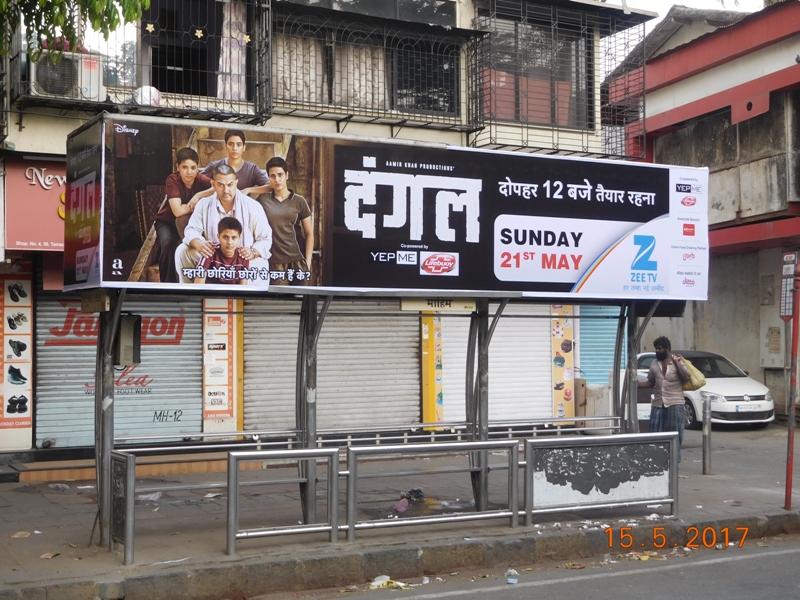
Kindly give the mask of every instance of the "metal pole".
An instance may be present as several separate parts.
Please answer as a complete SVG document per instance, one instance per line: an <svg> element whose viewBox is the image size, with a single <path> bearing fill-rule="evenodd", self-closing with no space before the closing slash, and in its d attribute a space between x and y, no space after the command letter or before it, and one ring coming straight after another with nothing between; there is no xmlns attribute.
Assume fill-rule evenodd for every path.
<svg viewBox="0 0 800 600"><path fill-rule="evenodd" d="M703 425L703 475L711 475L711 402L707 399L703 399Z"/></svg>
<svg viewBox="0 0 800 600"><path fill-rule="evenodd" d="M621 361L621 351L623 340L624 325L627 312L624 305L620 311L617 327L617 333L615 342L614 361L611 372L612 394L612 401L614 409L614 415L620 417L621 432L625 432L624 415L624 406L621 401L620 395L619 374L619 370L618 366Z"/></svg>
<svg viewBox="0 0 800 600"><path fill-rule="evenodd" d="M103 509L102 492L105 484L102 468L103 444L102 429L103 417L102 408L103 393L104 353L103 334L101 330L103 326L102 313L98 317L99 324L96 348L95 389L94 431L95 453L96 487L98 491L98 507L97 514L99 539L98 544L103 547L106 543L102 526L104 514Z"/></svg>
<svg viewBox="0 0 800 600"><path fill-rule="evenodd" d="M478 318L477 311L470 314L470 321L467 345L466 370L465 392L466 414L469 430L469 441L477 441L479 437L477 397L477 384L475 380L475 367L477 340ZM476 502L479 495L480 480L477 472L470 472L473 494L473 498ZM469 452L469 468L478 468L480 460L477 452Z"/></svg>
<svg viewBox="0 0 800 600"><path fill-rule="evenodd" d="M793 297L792 339L791 346L792 359L791 364L791 380L788 419L787 454L786 469L785 510L791 510L792 502L794 443L794 435L796 424L796 410L797 394L798 344L800 324L800 311L798 311L798 302L800 302L800 287L798 287L798 280L797 265L795 265L795 273Z"/></svg>
<svg viewBox="0 0 800 600"><path fill-rule="evenodd" d="M100 507L100 519L101 545L107 545L109 550L113 550L113 544L110 533L111 499L111 466L110 453L113 448L114 410L114 367L112 355L104 350L102 374L103 382L101 390L101 454L100 458L101 480L102 487L99 491L101 500ZM113 337L111 313L101 313L100 331L104 340Z"/></svg>
<svg viewBox="0 0 800 600"><path fill-rule="evenodd" d="M533 500L533 482L534 454L533 447L526 439L524 449L525 468L523 477L524 493L525 526L530 526L534 523L532 522Z"/></svg>
<svg viewBox="0 0 800 600"><path fill-rule="evenodd" d="M317 385L316 358L316 346L314 336L317 323L317 297L312 295L304 295L302 302L302 309L304 316L306 344L304 344L305 354L303 363L305 386L303 393L304 414L305 418L302 424L303 432L303 448L315 448L317 439L316 389ZM304 519L305 524L317 523L316 508L316 459L300 461L302 475L306 481L300 484Z"/></svg>
<svg viewBox="0 0 800 600"><path fill-rule="evenodd" d="M509 509L512 513L511 518L511 528L517 528L519 524L519 447L518 444L508 449L508 469L509 473L508 477L509 489Z"/></svg>
<svg viewBox="0 0 800 600"><path fill-rule="evenodd" d="M480 441L488 441L488 392L489 378L488 299L479 299L478 304L478 377L479 389L477 397L478 409L478 427ZM479 492L476 501L476 507L478 511L488 510L488 452L484 450L479 453Z"/></svg>
<svg viewBox="0 0 800 600"><path fill-rule="evenodd" d="M108 547L109 551L113 551L113 541L110 534L111 504L112 500L111 485L112 474L111 453L113 449L114 427L114 372L113 349L117 325L124 297L123 293L110 293L110 311L100 313L99 320L98 344L101 344L101 384L96 390L95 402L100 404L99 416L100 420L94 424L100 427L100 452L96 459L96 469L99 469L98 483L100 545Z"/></svg>
<svg viewBox="0 0 800 600"><path fill-rule="evenodd" d="M669 486L670 490L670 494L672 501L670 508L670 514L677 517L679 508L679 485L678 464L677 459L680 441L678 432L674 432L670 444Z"/></svg>
<svg viewBox="0 0 800 600"><path fill-rule="evenodd" d="M227 479L227 493L228 497L227 514L227 534L226 555L234 555L236 551L236 540L239 520L238 516L239 510L239 483L238 460L230 452L228 456Z"/></svg>
<svg viewBox="0 0 800 600"><path fill-rule="evenodd" d="M347 514L347 538L348 542L355 542L357 517L357 479L358 457L353 448L348 448L347 453L347 465L348 469L347 480L346 510Z"/></svg>
<svg viewBox="0 0 800 600"><path fill-rule="evenodd" d="M329 458L328 471L328 521L331 528L329 539L331 543L338 543L338 532L339 516L338 507L339 485L339 452Z"/></svg>
<svg viewBox="0 0 800 600"><path fill-rule="evenodd" d="M135 545L135 489L136 467L136 456L133 454L128 454L125 459L126 463L125 474L126 478L125 491L126 489L125 506L124 562L125 567L133 564L135 559L134 551Z"/></svg>
<svg viewBox="0 0 800 600"><path fill-rule="evenodd" d="M629 313L627 325L628 332L628 365L626 370L625 395L627 401L628 411L628 421L627 432L639 433L638 420L638 389L636 377L636 318L636 303L632 301Z"/></svg>

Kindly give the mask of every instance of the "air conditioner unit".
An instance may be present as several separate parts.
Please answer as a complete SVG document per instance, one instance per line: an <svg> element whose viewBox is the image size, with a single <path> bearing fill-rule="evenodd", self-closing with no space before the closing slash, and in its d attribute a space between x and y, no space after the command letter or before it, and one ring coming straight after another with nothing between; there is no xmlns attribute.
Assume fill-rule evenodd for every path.
<svg viewBox="0 0 800 600"><path fill-rule="evenodd" d="M104 102L107 97L106 90L103 80L102 58L100 54L63 52L60 61L56 58L57 63L52 60L49 52L44 50L35 62L31 64L30 82L32 95L73 99L79 101Z"/></svg>

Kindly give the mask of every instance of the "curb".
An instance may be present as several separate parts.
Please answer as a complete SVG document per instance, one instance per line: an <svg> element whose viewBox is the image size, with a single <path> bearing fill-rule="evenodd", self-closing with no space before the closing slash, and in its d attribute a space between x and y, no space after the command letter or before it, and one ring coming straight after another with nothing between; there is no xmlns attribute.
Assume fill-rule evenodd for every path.
<svg viewBox="0 0 800 600"><path fill-rule="evenodd" d="M54 597L64 600L171 600L178 598L197 600L240 600L266 593L298 591L364 583L379 575L388 574L395 580L451 572L458 569L524 565L551 560L565 560L605 554L657 549L652 542L664 543L663 548L682 547L690 544L712 548L721 541L727 527L730 542L739 542L742 531L746 531L745 545L763 537L800 533L800 510L753 516L714 518L689 523L679 519L663 518L651 524L641 524L642 518L628 519L630 528L623 524L627 520L607 519L608 529L602 530L597 521L571 522L559 530L547 531L521 526L505 535L494 535L472 538L452 536L435 541L397 545L339 544L321 552L315 547L313 556L293 558L258 557L254 558L221 557L212 564L162 570L104 581L87 580L29 584L0 589L0 600L43 600ZM623 540L629 547L620 546L621 533L631 535ZM663 534L665 539L654 538L654 534Z"/></svg>

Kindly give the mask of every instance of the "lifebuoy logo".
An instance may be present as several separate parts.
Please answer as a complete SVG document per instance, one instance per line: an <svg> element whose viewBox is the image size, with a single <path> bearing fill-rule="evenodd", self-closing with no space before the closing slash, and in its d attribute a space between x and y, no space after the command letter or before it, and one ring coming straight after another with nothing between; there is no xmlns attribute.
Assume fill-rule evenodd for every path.
<svg viewBox="0 0 800 600"><path fill-rule="evenodd" d="M684 223L683 226L683 235L686 236L695 236L695 224L691 223Z"/></svg>
<svg viewBox="0 0 800 600"><path fill-rule="evenodd" d="M458 276L458 254L444 253L435 253L421 252L420 275L433 275Z"/></svg>
<svg viewBox="0 0 800 600"><path fill-rule="evenodd" d="M697 202L697 198L693 196L686 196L681 200L681 204L684 206L689 207L694 206Z"/></svg>

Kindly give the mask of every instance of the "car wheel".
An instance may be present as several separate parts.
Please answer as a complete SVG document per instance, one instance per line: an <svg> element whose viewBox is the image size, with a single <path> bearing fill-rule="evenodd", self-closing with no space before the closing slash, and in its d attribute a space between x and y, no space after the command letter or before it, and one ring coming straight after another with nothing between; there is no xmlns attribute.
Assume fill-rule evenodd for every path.
<svg viewBox="0 0 800 600"><path fill-rule="evenodd" d="M693 404L689 399L685 399L685 429L700 429L702 424L698 421L696 413Z"/></svg>

